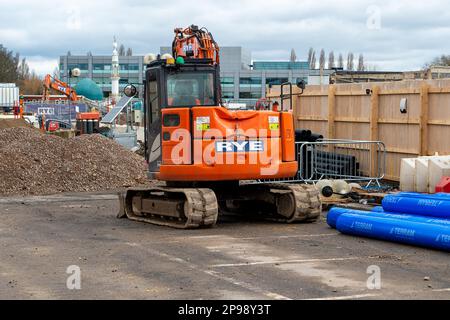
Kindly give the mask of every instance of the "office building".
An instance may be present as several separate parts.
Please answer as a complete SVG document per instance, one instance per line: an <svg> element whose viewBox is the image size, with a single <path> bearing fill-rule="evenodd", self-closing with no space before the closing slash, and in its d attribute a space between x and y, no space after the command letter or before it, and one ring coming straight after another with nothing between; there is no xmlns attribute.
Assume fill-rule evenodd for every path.
<svg viewBox="0 0 450 320"><path fill-rule="evenodd" d="M259 98L265 97L266 89L271 86L289 82L295 83L302 80L309 84L328 84L333 70L310 70L307 61L253 61L251 52L241 47L222 47L220 52L221 56L221 82L223 99L227 101L245 103L253 106ZM73 78L68 79L68 70L75 68L81 69L81 77L87 77L92 79L102 88L105 98L111 94L111 56L60 56L60 78L73 84L77 83L77 79ZM132 83L141 87L145 76L145 67L143 63L143 56L119 56L120 66L120 89L128 83ZM160 47L160 54L171 53L171 47Z"/></svg>
<svg viewBox="0 0 450 320"><path fill-rule="evenodd" d="M76 85L82 78L90 78L100 86L105 97L109 97L112 91L111 83L112 69L112 57L105 55L87 55L83 56L75 55L66 56L60 56L60 79L72 85ZM144 76L144 71L143 56L119 56L119 72L120 76L119 85L119 92L128 83L132 83L138 87L142 87ZM81 76L78 78L73 77L69 78L69 71L75 68L79 68L81 71Z"/></svg>

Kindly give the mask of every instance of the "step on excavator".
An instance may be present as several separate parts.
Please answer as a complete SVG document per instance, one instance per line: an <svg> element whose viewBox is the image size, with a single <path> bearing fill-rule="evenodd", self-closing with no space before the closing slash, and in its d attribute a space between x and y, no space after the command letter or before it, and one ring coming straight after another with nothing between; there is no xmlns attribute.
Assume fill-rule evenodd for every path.
<svg viewBox="0 0 450 320"><path fill-rule="evenodd" d="M292 112L282 110L228 110L221 103L220 64L219 47L209 30L192 25L186 28L176 28L171 54L146 56L144 95L145 140L144 144L145 156L149 169L149 177L166 183L146 188L131 188L119 194L120 211L117 217L182 229L189 229L215 226L219 212L229 212L255 216L279 222L290 223L301 221L310 222L317 220L321 212L319 193L314 186L263 182L272 179L295 177L299 166L296 160L294 122ZM137 94L137 88L129 84L123 91L129 97Z"/></svg>

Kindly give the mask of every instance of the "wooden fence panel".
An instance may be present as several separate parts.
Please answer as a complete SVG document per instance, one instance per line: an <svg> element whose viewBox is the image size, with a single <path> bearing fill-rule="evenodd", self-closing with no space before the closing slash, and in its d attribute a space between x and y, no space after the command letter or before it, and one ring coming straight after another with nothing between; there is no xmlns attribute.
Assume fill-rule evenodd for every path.
<svg viewBox="0 0 450 320"><path fill-rule="evenodd" d="M327 138L335 138L361 140L379 140L385 143L387 152L386 177L391 180L399 180L401 158L416 157L420 155L450 154L450 80L425 80L423 81L411 81L372 83L354 84L342 84L326 86L308 86L303 95L299 95L294 98L294 117L296 121L296 128L307 129L323 135ZM407 113L400 113L400 102L403 98L407 98ZM268 97L274 99L279 95L279 88L275 87L268 92ZM376 172L376 163L370 169L370 174ZM372 158L376 158L376 150L370 150ZM299 89L295 88L294 93L299 93Z"/></svg>

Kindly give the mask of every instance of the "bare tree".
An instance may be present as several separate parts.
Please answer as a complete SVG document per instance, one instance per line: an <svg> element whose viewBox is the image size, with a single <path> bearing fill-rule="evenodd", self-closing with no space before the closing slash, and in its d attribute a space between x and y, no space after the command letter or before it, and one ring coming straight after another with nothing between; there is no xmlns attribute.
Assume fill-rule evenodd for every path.
<svg viewBox="0 0 450 320"><path fill-rule="evenodd" d="M20 88L21 94L26 94L35 95L42 94L42 79L33 71L32 70L28 78L23 81L20 85Z"/></svg>
<svg viewBox="0 0 450 320"><path fill-rule="evenodd" d="M125 47L122 43L119 47L118 51L118 55L121 56L125 56Z"/></svg>
<svg viewBox="0 0 450 320"><path fill-rule="evenodd" d="M292 62L292 63L296 62L297 58L295 50L292 48L290 56L290 62Z"/></svg>
<svg viewBox="0 0 450 320"><path fill-rule="evenodd" d="M354 55L351 51L348 55L347 62L347 70L350 71L354 71Z"/></svg>
<svg viewBox="0 0 450 320"><path fill-rule="evenodd" d="M357 70L360 71L365 71L364 57L362 53L361 55L360 53L358 61L358 65Z"/></svg>
<svg viewBox="0 0 450 320"><path fill-rule="evenodd" d="M344 67L344 61L342 53L340 53L338 59L338 68L339 68L343 69Z"/></svg>
<svg viewBox="0 0 450 320"><path fill-rule="evenodd" d="M311 47L308 52L308 64L311 68L313 53L314 53L314 49Z"/></svg>
<svg viewBox="0 0 450 320"><path fill-rule="evenodd" d="M311 58L310 69L316 69L316 54L314 50Z"/></svg>
<svg viewBox="0 0 450 320"><path fill-rule="evenodd" d="M335 58L334 53L332 50L329 54L328 59L328 69L331 69L335 68Z"/></svg>
<svg viewBox="0 0 450 320"><path fill-rule="evenodd" d="M379 66L375 65L366 64L365 66L365 70L368 71L378 71L378 67Z"/></svg>
<svg viewBox="0 0 450 320"><path fill-rule="evenodd" d="M59 67L55 67L53 71L53 76L55 79L59 79L60 77L60 72Z"/></svg>
<svg viewBox="0 0 450 320"><path fill-rule="evenodd" d="M23 58L18 66L18 79L16 80L22 81L29 78L30 74L29 66L28 65L26 61L26 58Z"/></svg>
<svg viewBox="0 0 450 320"><path fill-rule="evenodd" d="M132 48L128 48L126 54L126 56L132 56L133 54Z"/></svg>
<svg viewBox="0 0 450 320"><path fill-rule="evenodd" d="M435 58L430 62L429 62L424 65L424 69L428 69L429 68L433 65L440 66L450 66L450 55L442 55L440 56Z"/></svg>
<svg viewBox="0 0 450 320"><path fill-rule="evenodd" d="M326 58L324 49L321 49L320 53L319 62L319 69L324 70L325 68Z"/></svg>

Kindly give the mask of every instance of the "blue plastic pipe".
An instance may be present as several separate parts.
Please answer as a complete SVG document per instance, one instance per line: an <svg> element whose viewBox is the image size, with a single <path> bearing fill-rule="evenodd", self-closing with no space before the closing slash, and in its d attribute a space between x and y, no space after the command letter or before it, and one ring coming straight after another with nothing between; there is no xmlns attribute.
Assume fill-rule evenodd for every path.
<svg viewBox="0 0 450 320"><path fill-rule="evenodd" d="M442 219L431 217L420 216L400 213L387 212L378 210L383 210L382 207L376 207L371 211L364 211L344 208L334 207L330 209L330 210L327 216L327 222L330 227L336 228L337 221L340 216L345 213L371 216L372 217L385 218L403 220L413 222L423 223L428 224L435 224L450 227L450 219Z"/></svg>
<svg viewBox="0 0 450 320"><path fill-rule="evenodd" d="M402 219L390 217L380 217L378 212L368 214L352 213L343 213L338 216L336 223L336 229L345 234L360 236L419 246L433 248L446 251L450 251L450 226L441 224L420 222L405 218ZM403 217L409 217L404 214Z"/></svg>
<svg viewBox="0 0 450 320"><path fill-rule="evenodd" d="M393 195L388 195L383 199L382 204L384 211L426 216L430 216L439 218L450 219L450 197L446 194L429 195L409 193L400 193Z"/></svg>
<svg viewBox="0 0 450 320"><path fill-rule="evenodd" d="M429 194L410 192L401 192L399 193L389 195L392 196L410 197L421 198L436 198L440 199L443 198L448 200L449 202L450 200L450 193L441 193Z"/></svg>

